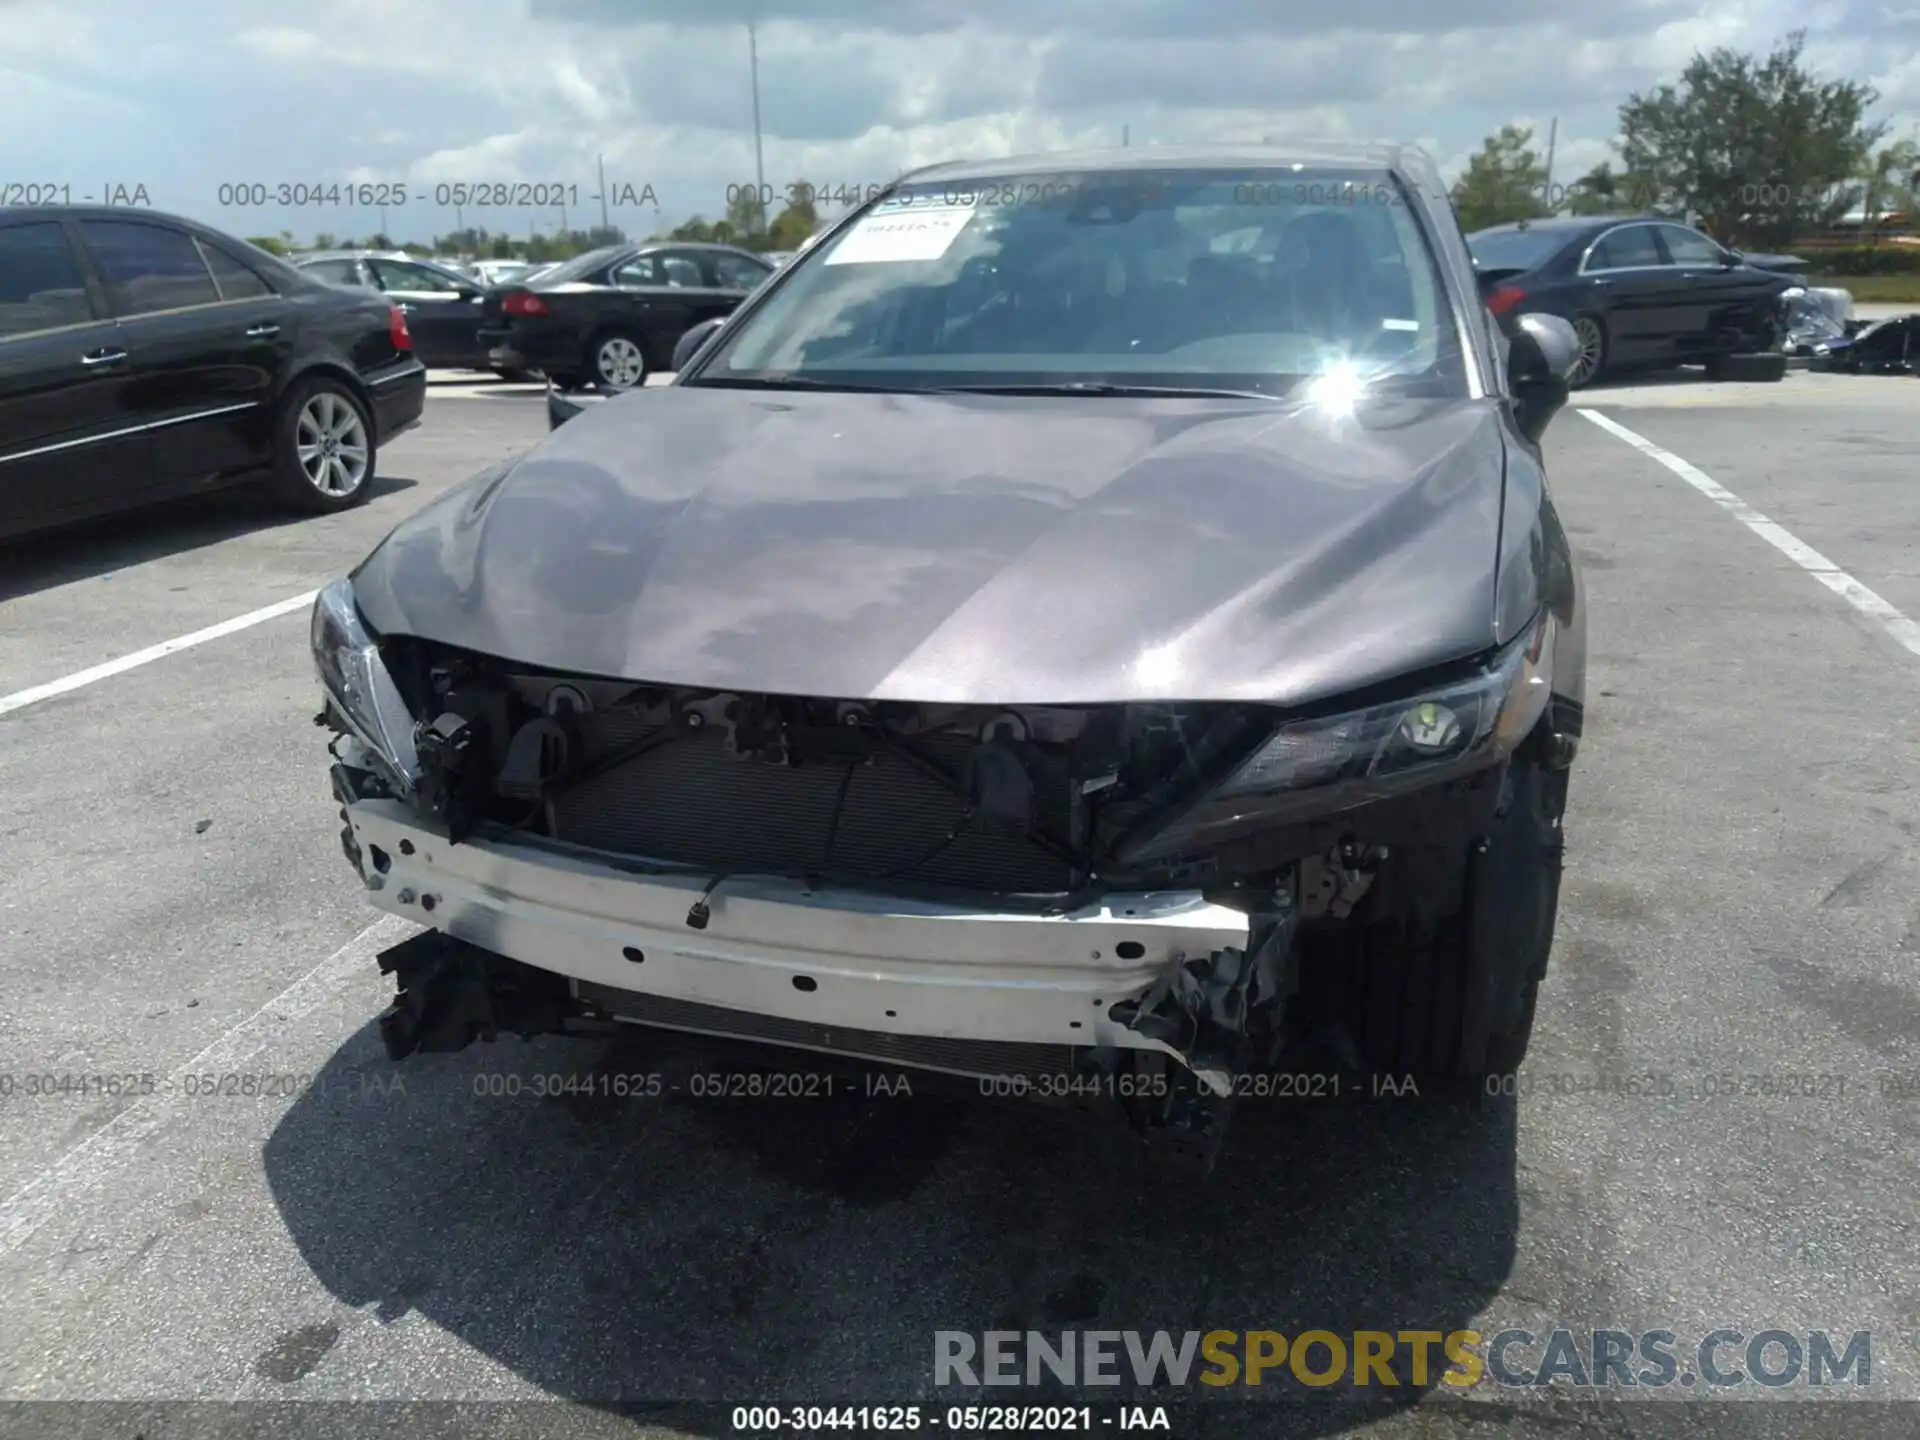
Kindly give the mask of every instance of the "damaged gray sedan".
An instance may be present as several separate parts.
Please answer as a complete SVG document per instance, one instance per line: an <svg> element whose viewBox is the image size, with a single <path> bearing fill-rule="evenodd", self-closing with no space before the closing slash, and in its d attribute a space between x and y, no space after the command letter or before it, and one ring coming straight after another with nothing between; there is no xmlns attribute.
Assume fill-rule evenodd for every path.
<svg viewBox="0 0 1920 1440"><path fill-rule="evenodd" d="M1208 1145L1239 1088L1315 1047L1376 1073L1475 1081L1520 1063L1554 934L1568 778L1581 733L1585 622L1569 545L1548 494L1538 438L1567 395L1576 342L1563 320L1526 316L1507 339L1486 310L1438 172L1417 149L1158 148L945 166L913 174L833 228L729 318L688 334L674 383L563 416L538 448L428 505L318 600L312 625L348 855L377 906L427 927L382 958L399 991L382 1029L395 1058L488 1038L643 1026L973 1078L1083 1077L1149 1133Z"/></svg>

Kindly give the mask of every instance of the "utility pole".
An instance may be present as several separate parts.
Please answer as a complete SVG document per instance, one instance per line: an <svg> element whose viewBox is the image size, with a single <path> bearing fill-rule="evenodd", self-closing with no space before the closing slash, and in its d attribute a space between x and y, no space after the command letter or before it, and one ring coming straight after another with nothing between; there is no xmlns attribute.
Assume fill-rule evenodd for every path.
<svg viewBox="0 0 1920 1440"><path fill-rule="evenodd" d="M760 214L762 229L766 227L766 208L760 95L758 82L756 26L750 22L748 27L756 167L756 206Z"/></svg>
<svg viewBox="0 0 1920 1440"><path fill-rule="evenodd" d="M610 227L606 195L607 191L605 177L604 154L597 156L599 180L599 190L603 232L607 231Z"/></svg>
<svg viewBox="0 0 1920 1440"><path fill-rule="evenodd" d="M1130 125L1123 125L1122 144L1123 148L1130 148Z"/></svg>

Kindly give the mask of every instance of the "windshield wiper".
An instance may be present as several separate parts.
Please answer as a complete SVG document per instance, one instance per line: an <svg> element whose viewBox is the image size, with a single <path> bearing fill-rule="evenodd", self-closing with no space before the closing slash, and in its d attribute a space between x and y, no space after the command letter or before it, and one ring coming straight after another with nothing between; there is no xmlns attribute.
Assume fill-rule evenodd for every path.
<svg viewBox="0 0 1920 1440"><path fill-rule="evenodd" d="M1135 385L1101 381L1065 381L1042 383L993 383L935 387L919 392L933 394L1038 395L1077 395L1143 398L1213 398L1258 400L1274 403L1281 402L1285 397L1263 392L1222 388L1155 385Z"/></svg>

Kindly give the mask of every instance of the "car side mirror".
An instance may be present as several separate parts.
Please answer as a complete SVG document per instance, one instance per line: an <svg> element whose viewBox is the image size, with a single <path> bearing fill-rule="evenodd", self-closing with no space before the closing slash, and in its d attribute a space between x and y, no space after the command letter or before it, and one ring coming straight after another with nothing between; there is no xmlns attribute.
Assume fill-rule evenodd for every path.
<svg viewBox="0 0 1920 1440"><path fill-rule="evenodd" d="M461 301L476 301L482 298L483 292L480 288L470 285L461 285L456 292Z"/></svg>
<svg viewBox="0 0 1920 1440"><path fill-rule="evenodd" d="M700 322L684 332L674 348L670 367L676 372L683 370L697 355L707 342L724 323L724 317L717 317Z"/></svg>
<svg viewBox="0 0 1920 1440"><path fill-rule="evenodd" d="M1571 324L1560 316L1530 312L1517 317L1509 343L1508 364L1509 391L1520 431L1537 444L1554 415L1566 404L1571 394L1570 377L1577 364L1580 352L1579 340Z"/></svg>

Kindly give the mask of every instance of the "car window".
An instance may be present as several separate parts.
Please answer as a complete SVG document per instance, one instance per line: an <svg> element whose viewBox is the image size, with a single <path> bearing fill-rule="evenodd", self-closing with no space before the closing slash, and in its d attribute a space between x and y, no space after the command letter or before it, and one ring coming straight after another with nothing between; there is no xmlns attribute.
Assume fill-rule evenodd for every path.
<svg viewBox="0 0 1920 1440"><path fill-rule="evenodd" d="M1516 228L1483 230L1466 237L1470 253L1475 266L1483 270L1531 270L1543 264L1565 245L1570 237L1563 232Z"/></svg>
<svg viewBox="0 0 1920 1440"><path fill-rule="evenodd" d="M612 271L611 280L615 286L650 286L667 284L658 255L649 254L636 257Z"/></svg>
<svg viewBox="0 0 1920 1440"><path fill-rule="evenodd" d="M304 272L327 284L357 288L366 288L366 283L362 276L357 262L350 259L333 259L311 262L301 267Z"/></svg>
<svg viewBox="0 0 1920 1440"><path fill-rule="evenodd" d="M459 282L452 278L424 265L374 258L368 262L382 290L424 293L457 293L460 288Z"/></svg>
<svg viewBox="0 0 1920 1440"><path fill-rule="evenodd" d="M1666 263L1658 247L1652 225L1630 225L1615 229L1600 239L1591 250L1584 267L1588 271L1642 267L1657 267Z"/></svg>
<svg viewBox="0 0 1920 1440"><path fill-rule="evenodd" d="M143 222L81 221L79 229L96 258L116 310L125 315L146 314L217 303L220 296L209 269L192 237L183 232Z"/></svg>
<svg viewBox="0 0 1920 1440"><path fill-rule="evenodd" d="M56 222L39 222L0 228L0 338L86 323L94 319L79 262L69 243L63 226Z"/></svg>
<svg viewBox="0 0 1920 1440"><path fill-rule="evenodd" d="M726 288L751 290L762 284L771 272L768 268L746 257L721 253L712 257L712 263L719 285Z"/></svg>
<svg viewBox="0 0 1920 1440"><path fill-rule="evenodd" d="M1007 177L976 188L943 182L903 186L795 261L780 288L745 317L688 383L782 383L788 378L896 390L1003 384L1109 383L1285 393L1300 381L1332 372L1423 394L1459 395L1468 383L1451 293L1410 203L1316 204L1327 193L1402 194L1391 173L1367 168L1223 169L1148 169Z"/></svg>
<svg viewBox="0 0 1920 1440"><path fill-rule="evenodd" d="M1689 228L1676 225L1662 226L1660 232L1672 264L1690 267L1717 266L1721 263L1723 252L1720 246L1705 236Z"/></svg>
<svg viewBox="0 0 1920 1440"><path fill-rule="evenodd" d="M202 254L217 283L221 297L226 300L262 298L275 293L265 280L243 262L203 239L199 242Z"/></svg>
<svg viewBox="0 0 1920 1440"><path fill-rule="evenodd" d="M674 287L707 288L709 283L699 256L685 252L666 252L659 257L664 283Z"/></svg>

